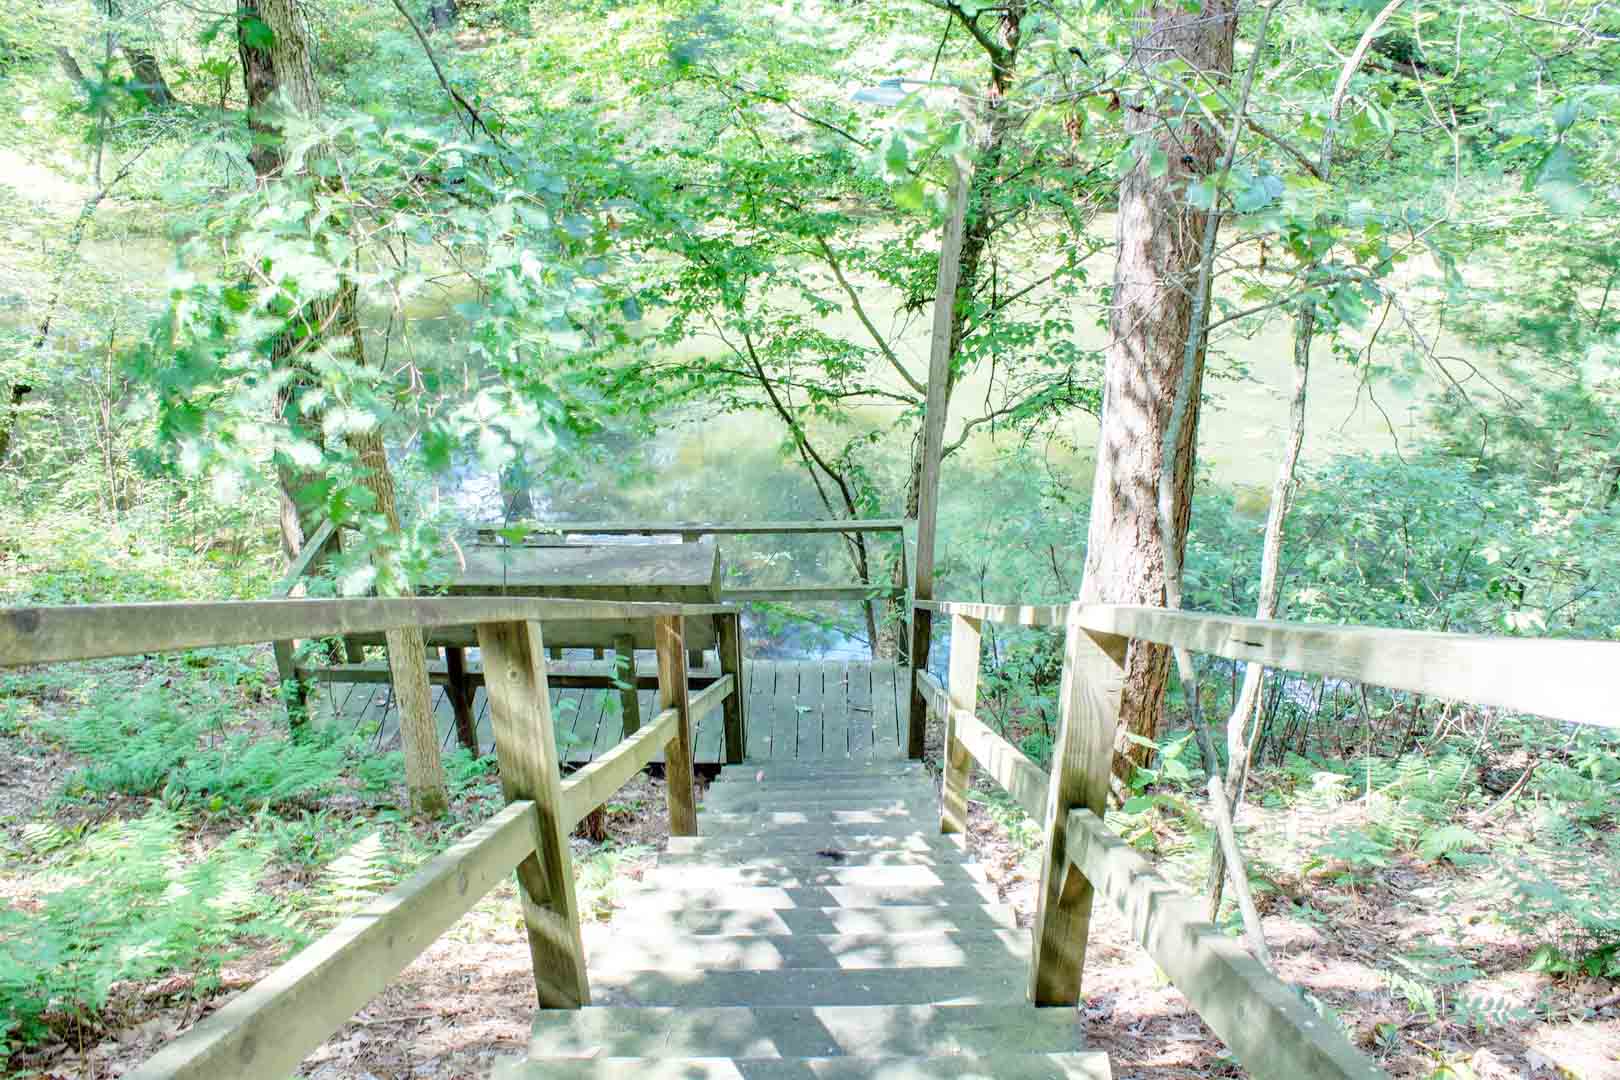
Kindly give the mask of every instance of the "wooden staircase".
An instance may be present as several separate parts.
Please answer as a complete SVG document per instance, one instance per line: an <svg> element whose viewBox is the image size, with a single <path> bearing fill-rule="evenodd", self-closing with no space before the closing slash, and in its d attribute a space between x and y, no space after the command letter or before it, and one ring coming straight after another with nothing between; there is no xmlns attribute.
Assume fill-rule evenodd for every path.
<svg viewBox="0 0 1620 1080"><path fill-rule="evenodd" d="M917 762L844 760L813 763L751 763L726 768L707 794L697 837L675 837L639 889L621 897L624 909L587 953L593 1004L581 1010L539 1010L527 1059L499 1067L494 1076L514 1080L632 1077L650 1080L923 1080L976 1077L1021 1080L1109 1077L1106 1055L1084 1050L1074 1008L1035 1008L1026 1002L1030 941L956 838L938 835L937 793L928 772Z"/></svg>

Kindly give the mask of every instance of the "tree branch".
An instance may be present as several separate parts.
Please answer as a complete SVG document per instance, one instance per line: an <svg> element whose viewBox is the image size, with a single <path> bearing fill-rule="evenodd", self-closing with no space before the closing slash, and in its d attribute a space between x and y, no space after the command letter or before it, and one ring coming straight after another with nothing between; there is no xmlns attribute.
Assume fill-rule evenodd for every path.
<svg viewBox="0 0 1620 1080"><path fill-rule="evenodd" d="M840 286L849 298L856 316L872 337L884 357L905 383L918 393L926 396L927 388L909 373L865 312L857 293L845 277L839 262L823 237L817 235L815 241Z"/></svg>

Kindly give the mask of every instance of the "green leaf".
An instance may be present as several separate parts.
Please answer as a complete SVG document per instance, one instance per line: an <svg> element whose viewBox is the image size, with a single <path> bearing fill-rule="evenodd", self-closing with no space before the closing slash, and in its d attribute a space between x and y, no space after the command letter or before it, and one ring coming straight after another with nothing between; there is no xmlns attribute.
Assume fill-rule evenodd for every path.
<svg viewBox="0 0 1620 1080"><path fill-rule="evenodd" d="M276 38L274 32L268 24L256 16L247 16L241 20L239 32L241 39L248 47L259 50L269 50L274 46Z"/></svg>

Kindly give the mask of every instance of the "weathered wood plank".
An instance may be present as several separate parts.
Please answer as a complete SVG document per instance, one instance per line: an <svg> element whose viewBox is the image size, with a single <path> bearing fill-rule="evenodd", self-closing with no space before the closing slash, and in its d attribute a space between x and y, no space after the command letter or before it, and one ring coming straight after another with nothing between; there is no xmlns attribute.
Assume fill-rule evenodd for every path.
<svg viewBox="0 0 1620 1080"><path fill-rule="evenodd" d="M562 785L562 819L569 830L606 801L634 776L645 768L673 735L679 714L673 709L664 709L650 724L642 727L584 768L571 775Z"/></svg>
<svg viewBox="0 0 1620 1080"><path fill-rule="evenodd" d="M671 834L675 836L696 836L698 831L693 783L692 717L687 676L684 634L685 620L679 616L657 618L656 623L660 710L673 707L679 715L674 736L665 743L665 773Z"/></svg>
<svg viewBox="0 0 1620 1080"><path fill-rule="evenodd" d="M1265 970L1248 952L1201 917L1199 903L1180 894L1091 811L1077 808L1067 815L1065 858L1124 915L1135 936L1199 1015L1230 1048L1249 1073L1261 1077L1312 1077L1369 1080L1387 1075L1347 1041L1330 1022L1318 1016L1296 992Z"/></svg>
<svg viewBox="0 0 1620 1080"><path fill-rule="evenodd" d="M797 735L798 723L797 704L801 674L803 664L796 661L779 661L776 665L776 680L772 706L773 721L772 726L771 760L778 761L795 759L797 752Z"/></svg>
<svg viewBox="0 0 1620 1080"><path fill-rule="evenodd" d="M518 891L523 906L539 1005L543 1008L577 1008L590 1002L568 836L570 829L562 820L560 771L545 674L544 646L539 622L480 624L479 632L503 790L508 800L533 800L534 852L517 867Z"/></svg>
<svg viewBox="0 0 1620 1080"><path fill-rule="evenodd" d="M117 604L0 609L0 667L173 651L314 637L377 634L393 628L416 626L424 629L521 620L642 620L662 615L715 614L737 610L725 605L654 604L514 597L410 597Z"/></svg>
<svg viewBox="0 0 1620 1080"><path fill-rule="evenodd" d="M1136 638L1283 669L1352 679L1375 685L1483 705L1493 705L1567 721L1606 727L1620 727L1620 710L1615 707L1612 674L1620 664L1620 643L1536 638L1508 638L1349 626L1335 626L1267 621L1131 606L1086 605L1077 610L1081 624L1096 632Z"/></svg>
<svg viewBox="0 0 1620 1080"><path fill-rule="evenodd" d="M824 664L821 716L822 756L841 760L849 756L850 730L849 693L850 665L849 661L829 661Z"/></svg>
<svg viewBox="0 0 1620 1080"><path fill-rule="evenodd" d="M465 565L448 586L453 595L480 595L539 590L543 596L622 601L714 602L718 599L720 576L719 550L713 543L699 544L622 544L545 547L472 545L464 550Z"/></svg>
<svg viewBox="0 0 1620 1080"><path fill-rule="evenodd" d="M773 534L898 532L903 530L906 519L848 519L843 520L768 521L752 522L563 522L530 524L531 537L583 535L756 535ZM498 540L504 527L486 526L479 529L480 538L490 542Z"/></svg>
<svg viewBox="0 0 1620 1080"><path fill-rule="evenodd" d="M1066 832L1070 811L1081 807L1101 816L1106 806L1124 678L1126 638L1095 635L1072 617L1067 626L1060 694L1060 727L1044 820L1046 838L1033 932L1034 956L1030 971L1030 999L1037 1005L1074 1005L1078 1002L1092 906L1092 886L1082 875L1073 872L1067 854Z"/></svg>
<svg viewBox="0 0 1620 1080"><path fill-rule="evenodd" d="M725 764L738 764L743 760L746 750L747 734L747 685L744 678L741 621L739 614L715 616L718 639L717 648L720 670L733 679L734 691L726 697L723 709L724 758Z"/></svg>
<svg viewBox="0 0 1620 1080"><path fill-rule="evenodd" d="M823 733L823 711L826 664L818 662L800 663L799 692L794 704L797 732L795 756L806 759L819 759L824 756Z"/></svg>
<svg viewBox="0 0 1620 1080"><path fill-rule="evenodd" d="M967 792L971 762L970 753L958 738L957 717L961 714L971 718L976 710L981 648L981 622L977 619L961 615L951 615L951 638L947 692L951 707L944 711L945 731L943 746L940 827L942 833L967 833Z"/></svg>
<svg viewBox="0 0 1620 1080"><path fill-rule="evenodd" d="M893 751L898 746L903 752L906 748L901 727L901 719L907 715L904 708L912 695L898 692L896 666L890 663L872 663L871 668L875 747L881 750Z"/></svg>
<svg viewBox="0 0 1620 1080"><path fill-rule="evenodd" d="M1036 821L1043 820L1049 797L1050 777L1016 747L975 716L964 712L954 714L956 739L981 767Z"/></svg>
<svg viewBox="0 0 1620 1080"><path fill-rule="evenodd" d="M750 719L746 757L750 760L770 759L772 751L775 700L774 696L777 665L773 660L750 660L751 682L749 712Z"/></svg>
<svg viewBox="0 0 1620 1080"><path fill-rule="evenodd" d="M820 602L877 599L903 595L904 588L885 584L867 584L854 583L834 585L762 586L722 587L720 600L729 603L758 602Z"/></svg>
<svg viewBox="0 0 1620 1080"><path fill-rule="evenodd" d="M628 733L635 733L640 727L640 715L634 639L632 635L625 634L615 638L613 646L615 655L613 678L624 685L620 692L621 709L623 716L623 730Z"/></svg>
<svg viewBox="0 0 1620 1080"><path fill-rule="evenodd" d="M533 855L534 803L517 800L442 854L405 882L351 916L244 993L169 1044L129 1075L135 1080L213 1080L226 1076L248 1080L280 1080L295 1071L300 1061L323 1042L524 859Z"/></svg>
<svg viewBox="0 0 1620 1080"><path fill-rule="evenodd" d="M960 615L991 622L1016 625L1061 627L1065 624L1071 605L999 605L965 602L953 602L917 600L914 605L918 610L949 615Z"/></svg>
<svg viewBox="0 0 1620 1080"><path fill-rule="evenodd" d="M847 706L849 718L848 743L851 756L864 756L870 753L874 743L872 679L870 663L856 663L849 666L847 692Z"/></svg>
<svg viewBox="0 0 1620 1080"><path fill-rule="evenodd" d="M618 679L613 663L598 664L591 662L555 661L548 668L548 684L551 688L618 689ZM362 664L340 664L317 668L298 668L298 678L325 683L387 684L391 682L391 673L385 664L366 663ZM433 663L428 665L429 679L436 684L449 684L450 675L445 665ZM469 664L465 671L466 680L474 688L482 686L484 677L481 664ZM657 677L655 671L636 675L638 689L657 689ZM694 686L708 685L718 677L713 674L690 674Z"/></svg>

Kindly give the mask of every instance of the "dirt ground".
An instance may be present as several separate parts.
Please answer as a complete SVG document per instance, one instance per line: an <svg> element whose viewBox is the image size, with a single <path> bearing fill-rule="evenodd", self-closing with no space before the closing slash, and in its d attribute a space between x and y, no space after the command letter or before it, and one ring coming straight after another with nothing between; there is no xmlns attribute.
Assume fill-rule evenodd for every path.
<svg viewBox="0 0 1620 1080"><path fill-rule="evenodd" d="M1396 1077L1503 1080L1620 1078L1620 1006L1609 983L1556 981L1526 972L1526 951L1505 939L1484 952L1493 990L1520 1001L1544 1003L1543 1020L1477 1031L1417 1014L1389 991L1379 959L1413 940L1446 932L1441 922L1423 912L1423 870L1396 866L1373 887L1317 891L1312 900L1334 916L1305 922L1282 894L1263 897L1264 925L1283 978L1329 1004L1359 1044ZM474 1079L487 1076L495 1059L522 1054L534 1006L530 963L515 893L509 882L493 891L305 1062L299 1075L320 1080ZM1120 919L1100 904L1087 957L1084 1019L1089 1045L1108 1052L1119 1080L1244 1076L1176 990L1166 983ZM118 1077L268 972L275 958L264 952L225 968L220 991L198 1003L184 977L117 989L102 1028L82 1027L61 1042L13 1061L11 1076L58 1080ZM586 937L611 933L616 888L639 878L667 839L662 781L644 775L613 800L606 823L607 843L573 842ZM1035 889L1026 852L980 803L972 804L969 843L1024 927L1032 917ZM0 802L13 822L52 793L65 763L22 753L0 737ZM273 888L298 888L291 877Z"/></svg>

